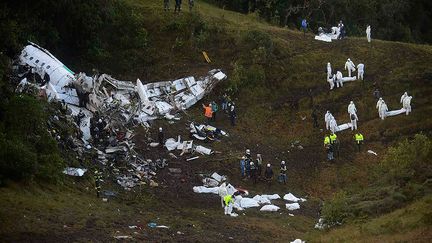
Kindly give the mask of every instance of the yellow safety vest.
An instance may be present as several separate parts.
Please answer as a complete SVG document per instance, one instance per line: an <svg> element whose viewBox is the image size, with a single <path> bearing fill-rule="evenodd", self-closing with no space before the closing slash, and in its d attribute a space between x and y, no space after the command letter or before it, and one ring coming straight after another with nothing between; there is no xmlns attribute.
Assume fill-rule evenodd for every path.
<svg viewBox="0 0 432 243"><path fill-rule="evenodd" d="M336 141L337 137L337 135L335 134L331 134L330 137L330 142L333 143Z"/></svg>
<svg viewBox="0 0 432 243"><path fill-rule="evenodd" d="M324 140L324 145L326 145L330 144L330 137L328 136L326 136Z"/></svg>
<svg viewBox="0 0 432 243"><path fill-rule="evenodd" d="M233 198L232 200L232 195L226 195L224 198L225 205L229 205L230 201L232 203L234 203Z"/></svg>
<svg viewBox="0 0 432 243"><path fill-rule="evenodd" d="M355 139L357 143L359 143L364 140L363 135L359 133L355 134Z"/></svg>

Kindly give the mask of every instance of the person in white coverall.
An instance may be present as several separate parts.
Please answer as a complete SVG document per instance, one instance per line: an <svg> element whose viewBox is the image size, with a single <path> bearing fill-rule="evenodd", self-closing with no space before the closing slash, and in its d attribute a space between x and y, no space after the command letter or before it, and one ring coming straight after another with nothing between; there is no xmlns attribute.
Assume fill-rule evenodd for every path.
<svg viewBox="0 0 432 243"><path fill-rule="evenodd" d="M223 182L219 188L218 192L218 196L219 195L221 199L221 204L223 209L225 206L224 201L224 197L228 194L226 186L226 185L225 181L224 184Z"/></svg>
<svg viewBox="0 0 432 243"><path fill-rule="evenodd" d="M330 131L331 129L332 133L335 133L337 131L337 127L338 127L337 123L334 117L332 115L332 119L330 121Z"/></svg>
<svg viewBox="0 0 432 243"><path fill-rule="evenodd" d="M332 70L330 62L328 62L327 65L327 79L333 78L332 77Z"/></svg>
<svg viewBox="0 0 432 243"><path fill-rule="evenodd" d="M402 105L404 100L407 96L408 98L408 95L406 91L401 97L400 100L400 102Z"/></svg>
<svg viewBox="0 0 432 243"><path fill-rule="evenodd" d="M336 84L337 88L342 87L343 87L343 74L339 71L337 71L336 76Z"/></svg>
<svg viewBox="0 0 432 243"><path fill-rule="evenodd" d="M380 109L379 108L382 102L383 103L384 101L381 96L378 101L377 100L376 109Z"/></svg>
<svg viewBox="0 0 432 243"><path fill-rule="evenodd" d="M330 121L333 117L331 113L328 111L327 111L325 115L325 117L326 129L328 130L330 126Z"/></svg>
<svg viewBox="0 0 432 243"><path fill-rule="evenodd" d="M364 64L361 63L357 65L358 74L357 76L359 77L357 77L360 81L360 79L363 80L364 78Z"/></svg>
<svg viewBox="0 0 432 243"><path fill-rule="evenodd" d="M349 115L354 114L356 114L357 110L355 105L353 101L350 101L350 105L349 103L347 110Z"/></svg>
<svg viewBox="0 0 432 243"><path fill-rule="evenodd" d="M349 59L351 58L348 58L346 63L345 64L345 70L348 70L348 76L351 77L352 71L353 73L356 69L355 68L355 64Z"/></svg>
<svg viewBox="0 0 432 243"><path fill-rule="evenodd" d="M371 27L369 24L366 29L366 36L369 43L371 42Z"/></svg>
<svg viewBox="0 0 432 243"><path fill-rule="evenodd" d="M386 112L388 111L388 108L385 102L383 100L379 107L378 111L379 113L379 117L383 120L384 120L386 116Z"/></svg>
<svg viewBox="0 0 432 243"><path fill-rule="evenodd" d="M411 111L411 107L410 103L411 103L412 96L408 96L404 98L403 101L403 108L406 109L406 115L408 115Z"/></svg>

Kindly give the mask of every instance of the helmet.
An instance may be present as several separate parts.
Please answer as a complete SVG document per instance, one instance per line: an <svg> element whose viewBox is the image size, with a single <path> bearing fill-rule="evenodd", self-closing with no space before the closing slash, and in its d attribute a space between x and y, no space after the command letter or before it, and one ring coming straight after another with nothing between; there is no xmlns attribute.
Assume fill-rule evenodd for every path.
<svg viewBox="0 0 432 243"><path fill-rule="evenodd" d="M254 163L252 162L250 162L250 165L254 165Z"/></svg>
<svg viewBox="0 0 432 243"><path fill-rule="evenodd" d="M267 164L267 167L270 167L270 164Z"/></svg>
<svg viewBox="0 0 432 243"><path fill-rule="evenodd" d="M285 164L285 161L282 161L281 164Z"/></svg>
<svg viewBox="0 0 432 243"><path fill-rule="evenodd" d="M162 132L163 130L163 128L161 127L159 127L159 131Z"/></svg>
<svg viewBox="0 0 432 243"><path fill-rule="evenodd" d="M250 152L251 154L250 149L246 149L246 154L250 154Z"/></svg>
<svg viewBox="0 0 432 243"><path fill-rule="evenodd" d="M353 104L355 102L351 101L350 100L350 104Z"/></svg>

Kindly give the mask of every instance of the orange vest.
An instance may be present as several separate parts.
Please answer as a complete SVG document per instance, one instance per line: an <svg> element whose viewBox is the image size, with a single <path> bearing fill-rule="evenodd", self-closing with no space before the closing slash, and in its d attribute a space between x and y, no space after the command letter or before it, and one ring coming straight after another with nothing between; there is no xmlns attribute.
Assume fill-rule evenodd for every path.
<svg viewBox="0 0 432 243"><path fill-rule="evenodd" d="M212 110L210 106L207 106L203 109L205 109L205 117L210 118L212 117Z"/></svg>

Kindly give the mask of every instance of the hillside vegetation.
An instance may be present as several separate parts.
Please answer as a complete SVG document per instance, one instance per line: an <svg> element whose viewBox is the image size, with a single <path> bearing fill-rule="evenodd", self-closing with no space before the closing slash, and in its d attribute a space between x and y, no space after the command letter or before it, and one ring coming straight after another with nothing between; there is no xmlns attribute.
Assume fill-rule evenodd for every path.
<svg viewBox="0 0 432 243"><path fill-rule="evenodd" d="M7 184L0 189L0 197L5 198L0 204L0 238L12 242L33 240L38 241L113 241L112 235L133 234L128 225L143 225L135 239L151 241L218 241L231 239L235 241L286 242L299 238L311 241L426 241L431 238L430 194L432 171L430 162L432 119L429 98L432 93L432 46L375 40L368 44L365 38L350 38L330 43L315 41L313 35L269 25L254 15L246 15L221 9L202 1L195 1L195 9L189 13L185 2L181 14L163 11L162 2L146 0L104 1L77 1L73 4L44 0L30 5L22 1L5 1L1 3L0 27L7 37L1 40L0 125L0 179ZM189 162L181 162L182 180L163 172L158 176L162 186L155 188L142 187L132 192L123 192L112 178L107 179L106 188L122 192L118 197L105 203L94 197L93 180L90 174L78 179L64 178L59 169L74 160L58 148L47 132L46 115L53 108L43 101L13 93L8 77L10 58L19 53L26 40L34 41L48 49L74 71L105 72L122 79L140 79L148 82L179 78L188 75L200 76L213 68L222 68L230 78L203 101L217 100L226 91L234 98L238 111L238 125L232 128L222 114L216 125L230 133L230 138L210 145L221 155ZM192 194L192 186L200 183L194 175L199 172L227 174L232 183L249 189L251 193L270 193L265 185L239 180L238 160L247 147L254 153L262 153L265 161L277 165L282 158L288 164L288 186L273 184L270 192L281 194L291 192L308 197L306 207L292 217L285 214L267 214L251 211L234 219L223 216L218 198ZM329 109L340 124L348 121L347 106L352 99L356 104L359 116L359 128L366 140L362 153L357 153L350 131L340 133L341 155L334 163L326 163L322 141L325 134L324 113ZM333 68L342 69L347 58L365 65L365 81L348 82L343 88L329 91L325 71L326 63L331 62ZM400 109L399 98L406 91L413 96L413 111L409 116L401 115L380 120L375 108L376 100L372 93L377 87L391 110ZM169 126L165 121L158 121L153 125L167 127L167 136L185 135L184 123L188 120L205 121L199 104L186 113L181 122ZM325 217L327 223L336 227L322 231L312 229L320 216ZM310 113L314 107L318 109L321 129L313 129ZM168 231L146 228L149 221L171 226ZM200 51L207 51L212 62L207 65ZM143 143L140 129L136 141ZM297 149L292 143L300 143L304 149ZM368 149L377 152L378 156L366 153Z"/></svg>

